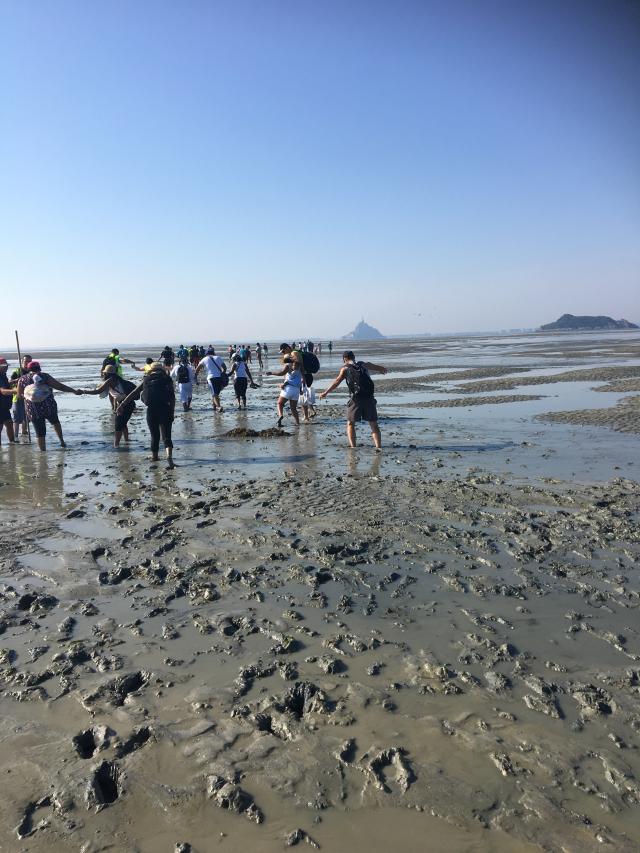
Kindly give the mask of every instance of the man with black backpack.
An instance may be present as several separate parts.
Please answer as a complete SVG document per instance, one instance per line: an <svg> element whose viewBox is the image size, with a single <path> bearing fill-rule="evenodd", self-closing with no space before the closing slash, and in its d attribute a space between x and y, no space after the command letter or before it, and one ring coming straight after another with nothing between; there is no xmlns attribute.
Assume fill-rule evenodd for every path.
<svg viewBox="0 0 640 853"><path fill-rule="evenodd" d="M159 447L161 434L165 449L169 468L174 468L172 455L173 445L171 435L175 404L175 394L173 382L161 362L153 362L144 377L142 383L135 388L120 404L116 410L116 415L120 414L131 402L141 398L147 409L147 423L151 436L151 445L152 461L159 461Z"/></svg>
<svg viewBox="0 0 640 853"><path fill-rule="evenodd" d="M307 392L310 390L314 379L314 374L318 372L320 368L320 363L313 351L306 348L296 348L295 341L293 347L286 343L280 344L280 352L283 358L289 357L298 362L301 371L304 377ZM308 396L301 396L300 400L304 414L304 420L307 424L310 420L310 410L313 406L308 403Z"/></svg>
<svg viewBox="0 0 640 853"><path fill-rule="evenodd" d="M118 348L114 347L109 354L103 361L102 366L102 370L109 365L114 365L116 368L116 372L119 377L123 378L123 373L122 364L131 364L135 369L135 363L131 360L122 357Z"/></svg>
<svg viewBox="0 0 640 853"><path fill-rule="evenodd" d="M171 378L177 383L181 402L186 413L191 407L193 392L193 384L195 380L195 371L188 361L186 355L172 370L170 374Z"/></svg>
<svg viewBox="0 0 640 853"><path fill-rule="evenodd" d="M345 380L349 389L350 397L347 407L347 437L351 448L356 448L356 422L365 420L369 423L376 450L381 450L381 435L379 427L373 381L370 376L370 372L386 374L387 368L368 362L356 361L353 351L344 351L343 356L343 366L336 378L326 390L319 394L319 398L323 399Z"/></svg>

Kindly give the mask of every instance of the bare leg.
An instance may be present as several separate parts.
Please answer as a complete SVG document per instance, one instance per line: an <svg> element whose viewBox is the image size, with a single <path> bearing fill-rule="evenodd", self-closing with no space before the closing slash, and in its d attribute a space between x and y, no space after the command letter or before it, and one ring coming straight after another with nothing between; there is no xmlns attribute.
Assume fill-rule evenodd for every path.
<svg viewBox="0 0 640 853"><path fill-rule="evenodd" d="M285 398L279 397L277 402L278 416L278 427L282 426L284 415L284 408Z"/></svg>
<svg viewBox="0 0 640 853"><path fill-rule="evenodd" d="M37 437L37 442L38 446L41 451L46 451L46 440L44 436L42 437Z"/></svg>
<svg viewBox="0 0 640 853"><path fill-rule="evenodd" d="M125 442L129 442L129 433L128 426L125 425L122 434L124 438Z"/></svg>
<svg viewBox="0 0 640 853"><path fill-rule="evenodd" d="M290 400L290 407L292 415L296 424L300 426L300 421L297 406L297 402L294 400Z"/></svg>
<svg viewBox="0 0 640 853"><path fill-rule="evenodd" d="M119 447L121 439L123 435L123 431L116 431L114 435L114 447Z"/></svg>
<svg viewBox="0 0 640 853"><path fill-rule="evenodd" d="M356 437L356 432L355 425L352 421L347 421L347 435L350 448L354 448L357 446Z"/></svg>
<svg viewBox="0 0 640 853"><path fill-rule="evenodd" d="M6 428L7 436L11 444L15 440L13 428L13 423L10 421L2 421L0 424L0 443L1 445L1 440L3 428Z"/></svg>
<svg viewBox="0 0 640 853"><path fill-rule="evenodd" d="M61 447L66 447L66 444L64 440L61 425L59 422L53 425L54 430L59 439Z"/></svg>
<svg viewBox="0 0 640 853"><path fill-rule="evenodd" d="M371 432L374 443L377 450L381 450L381 435L379 427L377 421L371 421L370 424Z"/></svg>

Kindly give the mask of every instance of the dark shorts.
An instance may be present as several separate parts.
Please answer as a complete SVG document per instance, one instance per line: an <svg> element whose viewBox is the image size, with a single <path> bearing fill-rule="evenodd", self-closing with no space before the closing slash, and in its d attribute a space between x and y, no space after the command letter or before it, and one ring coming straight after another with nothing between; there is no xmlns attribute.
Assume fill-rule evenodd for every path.
<svg viewBox="0 0 640 853"><path fill-rule="evenodd" d="M248 384L248 379L245 377L237 377L234 381L234 389L236 396L245 398Z"/></svg>
<svg viewBox="0 0 640 853"><path fill-rule="evenodd" d="M135 407L128 407L120 413L115 415L115 419L114 428L115 432L122 432L127 425L134 411Z"/></svg>
<svg viewBox="0 0 640 853"><path fill-rule="evenodd" d="M32 422L36 436L44 438L46 435L46 420L53 426L57 425L60 423L57 415L52 415L50 416L45 416L41 418L35 419Z"/></svg>
<svg viewBox="0 0 640 853"><path fill-rule="evenodd" d="M0 396L0 424L12 420L11 411L11 398L4 395Z"/></svg>
<svg viewBox="0 0 640 853"><path fill-rule="evenodd" d="M216 377L208 376L208 382L211 392L215 396L219 396L221 392L222 388L222 382L221 377Z"/></svg>
<svg viewBox="0 0 640 853"><path fill-rule="evenodd" d="M354 423L360 421L377 422L378 418L377 412L376 401L375 397L366 397L362 398L356 397L350 399L347 405L347 421Z"/></svg>

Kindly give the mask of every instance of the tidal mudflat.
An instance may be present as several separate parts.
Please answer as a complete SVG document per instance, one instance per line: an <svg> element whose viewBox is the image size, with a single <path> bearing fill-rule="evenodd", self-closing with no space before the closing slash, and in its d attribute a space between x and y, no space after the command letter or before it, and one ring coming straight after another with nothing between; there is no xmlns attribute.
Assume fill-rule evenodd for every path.
<svg viewBox="0 0 640 853"><path fill-rule="evenodd" d="M340 397L330 398L311 425L274 432L275 386L268 378L249 399L250 411L213 416L200 387L193 412L176 415L176 470L149 466L143 418L134 418L132 447L117 454L108 445L110 420L104 401L62 397L58 402L70 451L3 448L0 454L0 830L3 850L278 851L297 845L342 853L356 845L374 851L633 851L640 845L640 577L640 471L637 382L640 365L640 336L633 333L385 341L358 354L391 368L376 384L385 450L375 455L363 428L359 450L346 450ZM98 353L52 353L41 361L62 382L96 382ZM316 382L322 388L339 367L335 353Z"/></svg>

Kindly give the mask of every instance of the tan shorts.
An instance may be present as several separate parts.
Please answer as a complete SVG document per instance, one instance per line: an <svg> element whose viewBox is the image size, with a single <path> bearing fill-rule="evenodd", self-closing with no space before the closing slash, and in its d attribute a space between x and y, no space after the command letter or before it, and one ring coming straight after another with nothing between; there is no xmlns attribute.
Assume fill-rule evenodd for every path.
<svg viewBox="0 0 640 853"><path fill-rule="evenodd" d="M347 405L347 421L354 423L360 421L377 422L378 418L377 412L376 401L375 397L367 397L365 398L351 398Z"/></svg>

